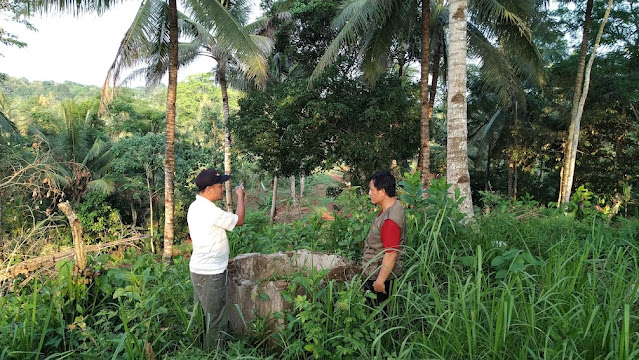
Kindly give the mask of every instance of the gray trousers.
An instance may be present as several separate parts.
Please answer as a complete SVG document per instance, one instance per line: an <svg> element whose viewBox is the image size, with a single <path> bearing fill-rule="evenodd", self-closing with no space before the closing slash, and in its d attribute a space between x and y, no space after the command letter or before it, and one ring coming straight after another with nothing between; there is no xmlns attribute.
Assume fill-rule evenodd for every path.
<svg viewBox="0 0 639 360"><path fill-rule="evenodd" d="M204 318L204 350L212 350L218 348L226 337L227 327L228 322L226 308L227 284L227 270L222 273L213 275L203 275L190 272L194 290L194 303L200 303Z"/></svg>

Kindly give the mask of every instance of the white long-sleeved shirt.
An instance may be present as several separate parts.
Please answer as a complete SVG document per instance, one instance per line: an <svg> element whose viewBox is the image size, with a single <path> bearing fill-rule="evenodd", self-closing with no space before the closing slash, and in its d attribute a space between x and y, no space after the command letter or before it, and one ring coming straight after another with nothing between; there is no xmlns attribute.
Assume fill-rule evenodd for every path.
<svg viewBox="0 0 639 360"><path fill-rule="evenodd" d="M220 274L225 271L228 265L229 253L229 246L226 231L232 231L238 221L238 216L232 213L227 212L217 207L214 203L199 195L196 195L196 199L190 206L187 215L187 220L191 239L192 239L193 250L189 265L190 271L197 274L206 275Z"/></svg>

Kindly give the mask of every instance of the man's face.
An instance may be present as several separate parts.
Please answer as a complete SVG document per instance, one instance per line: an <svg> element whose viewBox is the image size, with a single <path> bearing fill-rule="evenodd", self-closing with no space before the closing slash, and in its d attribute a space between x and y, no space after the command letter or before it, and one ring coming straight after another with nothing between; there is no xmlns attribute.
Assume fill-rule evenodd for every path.
<svg viewBox="0 0 639 360"><path fill-rule="evenodd" d="M374 185L372 179L369 183L369 189L370 187L369 194L372 203L377 205L381 202L386 194L386 193L384 189L377 189Z"/></svg>
<svg viewBox="0 0 639 360"><path fill-rule="evenodd" d="M224 184L222 183L217 183L219 184L210 185L206 190L209 194L211 198L215 201L223 199L224 189Z"/></svg>

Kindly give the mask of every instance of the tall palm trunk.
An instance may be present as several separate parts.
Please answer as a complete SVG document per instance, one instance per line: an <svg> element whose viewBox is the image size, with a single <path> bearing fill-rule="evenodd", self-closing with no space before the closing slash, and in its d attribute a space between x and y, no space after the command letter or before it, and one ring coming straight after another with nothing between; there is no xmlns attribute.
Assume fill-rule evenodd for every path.
<svg viewBox="0 0 639 360"><path fill-rule="evenodd" d="M432 117L434 106L435 99L437 92L437 88L439 73L439 66L441 59L442 53L441 49L442 47L441 43L435 50L433 56L433 63L432 78L430 90L428 98L428 116L429 122Z"/></svg>
<svg viewBox="0 0 639 360"><path fill-rule="evenodd" d="M164 241L164 252L163 254L164 262L171 263L172 261L174 234L174 179L175 155L174 151L175 135L176 111L177 83L178 59L178 38L177 15L177 7L176 0L169 0L169 55L167 100L166 119L165 146L165 158L164 162L165 170L165 218Z"/></svg>
<svg viewBox="0 0 639 360"><path fill-rule="evenodd" d="M430 118L428 110L428 97L429 93L428 88L428 80L430 60L430 0L422 0L422 14L421 33L422 31L421 45L422 49L421 54L421 77L420 81L421 119L421 135L420 152L419 157L420 161L418 168L421 173L421 183L427 186L430 173L430 159L429 136L429 126Z"/></svg>
<svg viewBox="0 0 639 360"><path fill-rule="evenodd" d="M586 66L584 75L583 86L580 92L580 96L575 116L571 120L571 124L568 137L569 145L564 152L564 165L562 168L562 177L560 193L560 203L569 203L573 181L576 158L579 136L580 124L589 88L591 70L593 65L597 50L602 34L613 4L613 0L609 0L604 16L600 25L590 57Z"/></svg>
<svg viewBox="0 0 639 360"><path fill-rule="evenodd" d="M155 253L154 242L154 223L153 200L153 193L151 189L150 182L151 173L150 166L146 165L145 164L147 189L149 205L150 221L150 233L151 237L150 242L152 252Z"/></svg>
<svg viewBox="0 0 639 360"><path fill-rule="evenodd" d="M578 67L572 104L571 117L571 121L568 134L564 148L564 158L561 170L560 184L558 204L569 202L570 193L570 189L566 190L567 181L570 165L570 155L572 152L573 143L572 141L575 130L575 124L574 120L576 116L579 100L581 95L583 78L584 74L587 54L588 38L592 16L593 0L587 0L581 46L580 50Z"/></svg>
<svg viewBox="0 0 639 360"><path fill-rule="evenodd" d="M511 198L516 199L517 195L517 168L515 159L512 153L508 157L508 196Z"/></svg>
<svg viewBox="0 0 639 360"><path fill-rule="evenodd" d="M271 205L270 216L270 223L273 224L275 219L276 203L277 197L278 177L274 175L273 182L272 201Z"/></svg>
<svg viewBox="0 0 639 360"><path fill-rule="evenodd" d="M227 175L231 173L231 138L229 126L229 106L227 86L226 71L228 67L228 59L224 58L218 65L218 74L222 97L223 112L224 134L224 171ZM226 205L227 211L232 211L232 195L231 182L227 181L225 184L225 189Z"/></svg>
<svg viewBox="0 0 639 360"><path fill-rule="evenodd" d="M515 101L515 105L514 124L511 134L512 143L511 144L509 154L509 197L517 200L518 192L518 160L517 162L519 147L519 132L520 134L518 115L518 103L519 102Z"/></svg>
<svg viewBox="0 0 639 360"><path fill-rule="evenodd" d="M484 190L486 191L490 191L490 175L491 161L492 159L491 154L492 150L490 146L489 147L487 154L486 164L485 173L485 186Z"/></svg>
<svg viewBox="0 0 639 360"><path fill-rule="evenodd" d="M460 211L465 214L468 221L473 217L473 211L467 158L467 119L466 86L467 23L466 14L467 0L450 0L449 31L450 30L448 84L447 155L447 182L452 185L450 190L453 194L457 187L461 196L466 197L460 205Z"/></svg>

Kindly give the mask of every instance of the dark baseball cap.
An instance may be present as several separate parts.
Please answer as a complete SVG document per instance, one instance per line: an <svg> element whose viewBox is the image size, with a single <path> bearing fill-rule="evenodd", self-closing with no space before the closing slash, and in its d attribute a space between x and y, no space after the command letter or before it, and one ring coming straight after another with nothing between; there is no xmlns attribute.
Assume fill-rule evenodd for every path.
<svg viewBox="0 0 639 360"><path fill-rule="evenodd" d="M195 183L199 189L199 190L203 190L207 187L219 183L224 183L232 177L226 174L222 174L214 169L207 169L200 172L195 179Z"/></svg>

